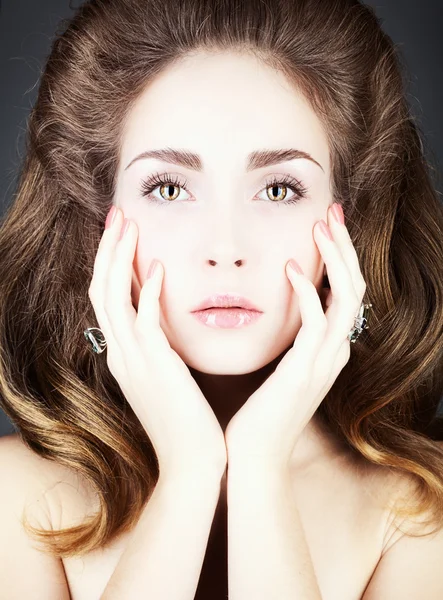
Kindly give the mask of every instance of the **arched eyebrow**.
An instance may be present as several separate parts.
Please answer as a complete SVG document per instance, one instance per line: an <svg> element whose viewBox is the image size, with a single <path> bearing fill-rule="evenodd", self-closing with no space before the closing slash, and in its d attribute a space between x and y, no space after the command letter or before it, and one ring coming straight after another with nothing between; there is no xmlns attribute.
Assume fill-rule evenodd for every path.
<svg viewBox="0 0 443 600"><path fill-rule="evenodd" d="M292 148L287 149L277 149L273 150L269 149L253 151L247 156L246 167L246 171L249 172L253 170L270 166L284 162L297 159L307 159L318 165L324 173L323 167L307 152ZM185 167L192 170L200 172L204 171L204 166L203 161L200 155L187 150L182 150L170 148L164 148L145 151L133 158L125 168L125 171L138 160L147 159L155 159Z"/></svg>

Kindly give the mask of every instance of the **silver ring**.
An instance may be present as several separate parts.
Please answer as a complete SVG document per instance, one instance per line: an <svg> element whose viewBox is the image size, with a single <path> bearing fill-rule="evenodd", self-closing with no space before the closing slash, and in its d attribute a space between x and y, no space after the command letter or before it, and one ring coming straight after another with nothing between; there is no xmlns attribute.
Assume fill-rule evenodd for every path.
<svg viewBox="0 0 443 600"><path fill-rule="evenodd" d="M100 328L93 327L85 330L84 333L85 338L92 348L95 353L99 354L103 352L107 346L107 343L104 337L104 335Z"/></svg>
<svg viewBox="0 0 443 600"><path fill-rule="evenodd" d="M362 303L360 307L358 315L354 318L354 327L349 333L347 337L351 343L355 343L362 331L369 328L367 324L370 310L372 307L372 303Z"/></svg>
<svg viewBox="0 0 443 600"><path fill-rule="evenodd" d="M351 343L355 343L359 336L365 329L369 329L368 324L368 318L370 310L372 307L372 303L362 303L360 307L358 315L354 318L354 328L349 332L347 337ZM84 330L84 334L85 338L90 345L94 353L99 354L103 352L106 348L108 346L103 333L100 328L92 327Z"/></svg>

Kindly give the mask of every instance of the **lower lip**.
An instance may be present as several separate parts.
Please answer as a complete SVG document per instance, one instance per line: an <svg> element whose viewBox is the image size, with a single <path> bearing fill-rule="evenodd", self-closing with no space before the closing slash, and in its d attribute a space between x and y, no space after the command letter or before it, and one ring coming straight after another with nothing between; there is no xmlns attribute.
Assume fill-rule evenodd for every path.
<svg viewBox="0 0 443 600"><path fill-rule="evenodd" d="M256 321L263 313L259 311L248 310L240 308L212 308L207 310L197 311L192 313L197 319L207 326L215 328L239 328L252 323Z"/></svg>

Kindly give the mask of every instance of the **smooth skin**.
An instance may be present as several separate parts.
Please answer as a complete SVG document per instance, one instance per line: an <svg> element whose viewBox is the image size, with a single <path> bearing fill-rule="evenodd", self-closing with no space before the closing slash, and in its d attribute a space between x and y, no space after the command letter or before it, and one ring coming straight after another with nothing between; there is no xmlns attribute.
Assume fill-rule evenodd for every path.
<svg viewBox="0 0 443 600"><path fill-rule="evenodd" d="M291 257L296 259L324 302L322 284L325 265L314 239L313 228L320 219L327 221L328 207L334 202L328 138L319 119L306 98L283 75L249 54L223 51L194 53L169 66L147 83L130 109L122 127L115 191L112 201L139 229L133 264L132 293L133 305L137 307L139 293L153 258L159 259L163 267L159 317L161 326L171 346L186 364L224 431L233 416L273 372L283 356L292 346L301 325L301 312L284 267ZM204 326L190 312L208 294L232 292L248 297L264 314L252 325L235 329L215 329ZM296 455L298 470L336 456L338 443L317 423L315 414L298 440ZM283 149L296 149L304 154L292 159L285 151L269 163L254 161L248 169L249 158L259 151L265 155ZM146 154L161 149L178 150L201 157L185 164L157 153L154 158ZM304 197L290 184L270 185L272 181L280 182L288 177L299 182L306 190ZM144 187L155 175L157 185L149 190ZM159 179L174 182L162 187L158 183Z"/></svg>
<svg viewBox="0 0 443 600"><path fill-rule="evenodd" d="M159 298L163 276L163 269L160 262L150 279L146 279L141 291L137 311L131 302L131 274L138 233L137 225L131 222L121 240L120 235L124 218L121 210L113 208L116 212L114 220L105 230L101 239L95 260L89 294L98 322L107 342L106 355L108 367L120 386L126 398L148 434L157 454L161 473L173 474L202 469L214 469L223 473L226 463L226 453L223 433L213 412L183 361L171 347L159 324Z"/></svg>
<svg viewBox="0 0 443 600"><path fill-rule="evenodd" d="M107 359L109 368L150 437L159 457L160 464L170 469L176 468L180 470L199 463L202 457L223 471L227 458L226 449L237 460L256 460L280 466L289 464L297 438L349 359L350 343L347 335L352 327L366 289L355 250L345 225L338 222L329 208L328 215L329 228L323 220L316 223L312 234L327 267L331 287L330 304L325 313L315 287L309 279L292 269L288 260L285 271L294 292L293 301L299 303L303 323L291 349L284 357L275 371L249 399L230 421L225 436L217 419L183 361L171 347L159 323L159 299L165 269L159 260L151 277L144 282L136 311L131 300L132 265L138 237L138 226L113 206L113 222L109 219L98 249L89 293L98 321L107 341Z"/></svg>
<svg viewBox="0 0 443 600"><path fill-rule="evenodd" d="M264 384L254 393L234 416L227 428L226 436L229 453L237 459L282 467L289 465L298 438L350 358L351 343L347 335L352 329L366 290L366 284L361 272L357 255L346 226L337 221L333 215L338 203L328 209L328 225L321 219L313 229L314 238L326 266L331 289L325 311L315 287L309 279L292 268L288 262L285 270L294 291L293 302L297 302L301 312L302 324L293 345Z"/></svg>

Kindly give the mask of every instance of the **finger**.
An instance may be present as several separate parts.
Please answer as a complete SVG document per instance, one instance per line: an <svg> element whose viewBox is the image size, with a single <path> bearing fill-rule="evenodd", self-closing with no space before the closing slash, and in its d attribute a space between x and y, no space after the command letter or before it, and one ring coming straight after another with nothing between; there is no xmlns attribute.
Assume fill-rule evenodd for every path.
<svg viewBox="0 0 443 600"><path fill-rule="evenodd" d="M345 224L340 223L335 219L331 206L328 211L327 220L335 241L339 248L345 262L351 274L351 277L356 294L362 300L366 290L366 284L362 275L357 253L347 228Z"/></svg>
<svg viewBox="0 0 443 600"><path fill-rule="evenodd" d="M138 234L138 229L134 222L128 219L119 230L114 228L110 237L110 245L112 246L111 259L106 284L105 309L114 337L122 347L124 355L129 356L135 342L134 331L134 325L136 318L136 311L132 303L131 293L132 281L132 267ZM125 223L127 227L123 233Z"/></svg>
<svg viewBox="0 0 443 600"><path fill-rule="evenodd" d="M316 356L323 342L327 326L327 321L316 289L312 282L303 274L299 274L290 267L289 261L286 266L286 272L298 300L302 323L301 327L295 339L293 348L284 356L279 366L283 363L281 370L286 369L285 364L290 362L293 364L288 368L293 370L295 366L302 370L311 369Z"/></svg>
<svg viewBox="0 0 443 600"><path fill-rule="evenodd" d="M333 297L333 301L325 314L327 318L329 327L328 332L328 337L335 339L335 344L341 344L352 327L361 303L360 299L357 295L355 290L350 271L336 242L334 239L331 240L323 233L319 221L314 228L314 237L323 259L326 265L327 271Z"/></svg>
<svg viewBox="0 0 443 600"><path fill-rule="evenodd" d="M149 279L147 276L143 284L140 293L137 317L135 327L138 335L143 339L149 339L151 345L158 351L162 345L170 349L169 343L160 325L160 296L164 278L164 267L158 259L152 259L150 266L151 273Z"/></svg>
<svg viewBox="0 0 443 600"><path fill-rule="evenodd" d="M160 352L161 347L170 348L167 338L159 325L159 297L162 279L161 280L162 268L156 269L153 278L147 279L141 287L137 311L133 306L132 299L132 288L133 266L139 231L136 223L129 219L127 227L120 240L120 232L116 236L115 248L107 283L108 288L107 301L105 308L108 312L108 318L115 337L124 350L124 355L129 357L135 345L142 350L145 355L152 359Z"/></svg>
<svg viewBox="0 0 443 600"><path fill-rule="evenodd" d="M105 229L100 240L93 266L93 273L88 292L100 329L102 330L106 341L109 345L115 346L115 340L114 335L105 307L105 302L108 274L110 264L114 245L115 230L120 230L123 219L121 211L117 209L113 224L107 229Z"/></svg>

